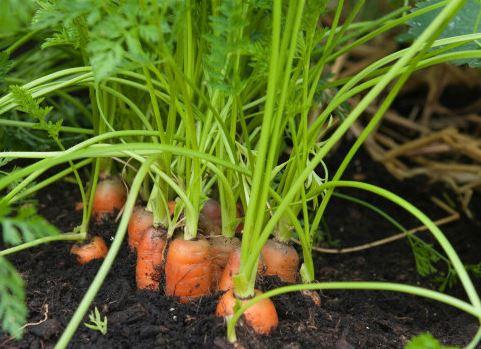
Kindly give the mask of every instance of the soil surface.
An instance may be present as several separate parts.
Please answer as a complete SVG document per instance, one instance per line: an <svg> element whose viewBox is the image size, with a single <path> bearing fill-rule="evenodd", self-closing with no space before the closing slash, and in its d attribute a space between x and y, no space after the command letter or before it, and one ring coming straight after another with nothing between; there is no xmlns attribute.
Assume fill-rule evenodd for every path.
<svg viewBox="0 0 481 349"><path fill-rule="evenodd" d="M297 293L273 298L281 321L278 329L269 336L256 336L241 324L237 331L239 348L333 348L340 349L363 348L402 348L411 337L425 331L430 332L446 344L464 345L469 341L477 329L477 323L473 318L446 305L412 296L389 292L343 291L325 291L321 293L322 306L316 306L308 299ZM108 333L104 336L81 325L71 343L70 348L228 348L232 346L226 342L224 321L213 316L218 294L189 304L180 304L174 299L163 296L163 292L139 292L135 290L134 259L125 244L93 305L108 317ZM26 328L24 338L18 342L0 334L0 348L50 348L56 342L95 275L102 262L95 262L80 267L69 253L70 243L56 243L20 253L10 258L26 281L30 324ZM428 278L422 278L417 274L411 249L405 239L397 242L357 253L338 255L316 254L316 275L319 281L360 280L398 282L434 288L438 286ZM342 247L353 246L388 236L396 232L390 224L366 208L344 200L333 198L326 215L330 235ZM400 183L391 177L384 169L361 152L345 177L380 185L406 198L435 220L447 215L430 201L431 196L443 197L443 187L430 187L421 179ZM74 186L64 183L45 191L38 197L42 214L66 233L80 223L80 215L72 213L76 194ZM465 263L479 263L481 258L478 251L481 241L478 224L462 218L442 228ZM409 228L420 224L400 208L372 195L352 190L341 191L363 199L384 209ZM103 235L109 242L117 225L112 221L91 227L91 233ZM280 286L276 279L262 279L258 286L265 290ZM339 149L328 161L332 169L347 150ZM462 288L458 285L447 292L464 298ZM418 234L430 242L428 232ZM476 286L481 294L481 283L476 279ZM475 204L479 202L479 198L474 198Z"/></svg>

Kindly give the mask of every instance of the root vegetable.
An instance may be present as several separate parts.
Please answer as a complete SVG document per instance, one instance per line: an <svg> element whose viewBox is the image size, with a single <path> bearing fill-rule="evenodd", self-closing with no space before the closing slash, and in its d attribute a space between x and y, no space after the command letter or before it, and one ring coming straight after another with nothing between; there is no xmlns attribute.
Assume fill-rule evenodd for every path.
<svg viewBox="0 0 481 349"><path fill-rule="evenodd" d="M166 238L165 233L161 230L150 226L144 233L138 245L137 250L136 279L137 287L138 289L159 290L160 276L166 243Z"/></svg>
<svg viewBox="0 0 481 349"><path fill-rule="evenodd" d="M93 211L94 217L98 220L102 220L107 214L113 214L117 210L121 210L125 203L127 194L124 186L121 180L117 177L113 177L111 178L105 179L99 182L96 189L94 198L93 207Z"/></svg>
<svg viewBox="0 0 481 349"><path fill-rule="evenodd" d="M137 206L134 210L128 224L128 242L131 250L136 250L145 232L151 227L153 223L153 217L152 213L148 211L143 207Z"/></svg>
<svg viewBox="0 0 481 349"><path fill-rule="evenodd" d="M272 332L278 325L278 316L273 302L269 299L264 299L249 307L243 314L246 324L250 326L256 333L266 335ZM216 315L220 317L225 317L233 315L233 310L236 303L236 299L232 290L229 290L221 297L216 308ZM256 295L262 294L260 290L255 290ZM241 303L245 303L247 300L241 300Z"/></svg>
<svg viewBox="0 0 481 349"><path fill-rule="evenodd" d="M299 268L299 256L297 252L293 247L281 242L269 239L262 249L262 253L261 254L264 268L263 275L274 276L278 276L282 281L292 283L296 282Z"/></svg>
<svg viewBox="0 0 481 349"><path fill-rule="evenodd" d="M166 283L166 295L179 297L180 301L184 303L199 297L209 295L212 289L212 259L210 253L210 244L205 240L190 240L176 239L171 242L168 250L165 269Z"/></svg>
<svg viewBox="0 0 481 349"><path fill-rule="evenodd" d="M85 244L79 245L81 244L76 244L71 248L70 252L76 256L78 263L82 265L88 263L93 260L98 259L102 259L106 256L108 252L108 248L103 239L99 236L95 236L91 241Z"/></svg>

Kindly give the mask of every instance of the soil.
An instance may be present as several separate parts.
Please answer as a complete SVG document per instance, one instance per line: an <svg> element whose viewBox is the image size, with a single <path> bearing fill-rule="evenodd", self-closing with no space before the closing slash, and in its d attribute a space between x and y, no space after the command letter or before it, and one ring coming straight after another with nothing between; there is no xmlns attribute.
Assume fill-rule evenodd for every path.
<svg viewBox="0 0 481 349"><path fill-rule="evenodd" d="M389 292L345 291L326 291L321 293L322 306L316 306L299 292L273 298L279 315L280 325L271 336L255 336L246 326L238 325L238 348L333 348L340 349L363 348L402 348L410 338L427 330L445 344L464 345L471 339L478 327L475 319L446 305L412 296ZM233 347L225 341L225 322L213 315L218 294L187 304L181 304L161 293L141 292L135 290L134 260L125 243L93 305L108 317L108 333L104 336L81 325L70 344L71 348L227 348ZM94 277L101 263L97 261L80 267L69 253L70 244L56 243L20 253L10 258L21 273L26 282L30 322L21 341L13 341L0 334L0 348L49 348L53 346ZM399 282L433 288L438 286L430 279L421 277L417 274L412 253L407 242L405 240L362 252L342 255L316 254L316 275L319 281L359 280ZM352 246L382 238L395 232L393 227L370 211L358 205L334 198L326 214L330 235L342 246ZM435 220L447 215L430 201L431 196L443 197L444 188L429 186L421 179L398 183L383 168L361 152L345 177L380 185L406 198ZM68 231L80 223L80 215L72 213L75 191L72 185L64 183L48 189L38 196L41 213L64 231ZM478 247L481 243L481 236L477 223L463 218L442 228L466 263L480 263ZM420 224L401 209L371 195L353 190L342 191L366 200L388 211L408 228ZM91 233L102 235L109 241L117 225L111 220L91 227ZM265 290L280 286L280 281L268 278L259 281L259 287ZM328 161L331 166L335 165L347 149L341 148ZM462 288L458 285L447 292L464 298ZM476 279L476 287L481 293L481 283ZM427 233L419 233L421 237L430 240Z"/></svg>

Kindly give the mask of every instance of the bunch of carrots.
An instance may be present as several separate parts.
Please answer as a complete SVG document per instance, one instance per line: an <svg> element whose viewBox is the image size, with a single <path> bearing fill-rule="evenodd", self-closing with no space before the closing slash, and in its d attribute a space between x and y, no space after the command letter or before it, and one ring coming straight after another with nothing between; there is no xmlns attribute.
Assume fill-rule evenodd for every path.
<svg viewBox="0 0 481 349"><path fill-rule="evenodd" d="M2 200L10 204L70 174L74 175L83 200L76 207L83 212L80 231L48 240L78 240L71 250L80 264L104 258L102 266L59 341L59 348L64 348L80 323L111 267L126 234L129 248L136 256L136 283L139 290L160 291L184 303L218 292L222 293L215 314L228 319L228 334L235 325L237 310L244 307L244 321L258 334L268 334L278 326L275 304L255 286L259 276L274 276L286 283L302 283L297 289L316 289L312 246L333 190L356 151L387 109L415 65L410 62L432 43L440 27L436 27L415 46L375 62L353 77L333 78L330 68L341 55L423 12L434 11L445 4L437 3L409 15L404 7L378 20L351 25L363 8L364 1L359 1L347 10L344 1L338 1L333 13L326 0L250 1L233 0L211 1L178 1L136 0L114 1L53 0L43 3L34 20L35 32L51 36L44 46L69 45L79 67L68 67L18 87L0 99L0 114L13 111L35 115L35 123L20 123L25 127L35 127L48 133L60 151L50 152L3 152L2 157L23 157L39 160L0 180L0 191L17 184ZM399 78L379 112L373 118L330 180L323 159L368 106L395 78ZM75 101L78 108L88 99L90 108L81 108L91 128L66 127L47 119L52 108L40 106L48 95ZM110 249L101 236L91 236L85 243L91 218L99 221L118 215L120 223ZM342 109L346 101L367 89L371 90L347 116ZM61 135L66 131L79 133L83 140L66 150ZM445 24L461 5L461 0L449 2L441 23ZM34 185L34 181L49 169L62 164L69 167ZM77 170L89 163L92 167L86 186ZM332 21L326 29L318 19L332 12ZM294 237L299 241L302 257L291 243ZM310 293L314 303L319 303L318 295ZM34 241L14 251L37 245ZM28 34L19 44L31 39Z"/></svg>
<svg viewBox="0 0 481 349"><path fill-rule="evenodd" d="M131 211L127 229L129 249L136 254L136 283L139 290L158 291L163 288L167 296L177 297L180 302L187 302L218 292L223 292L216 311L217 316L230 317L237 302L241 303L261 293L254 288L256 275L276 276L286 283L313 281L313 275L300 278L301 258L290 242L294 224L292 220L304 207L298 204L292 206L290 215L277 224L271 239L261 243L259 235L279 197L285 194L300 171L309 151L317 143L304 144L308 110L291 110L281 113L286 103L281 103L275 112L272 107L278 95L294 104L311 104L314 96L297 93L296 80L304 73L305 89L316 87L322 67L306 65L316 44L314 33L319 30L316 21L325 8L322 1L303 10L295 0L280 14L278 4L272 8L238 1L227 1L221 4L212 3L212 8L187 1L172 5L181 16L173 29L161 34L159 54L164 63L143 65L141 74L125 76L139 80L144 86L131 82L124 88L121 80L101 84L92 93L95 97L94 128L99 136L108 131L124 127L124 121L117 115L119 108L125 105L138 116L129 121L132 127L145 131L139 135L121 139L123 143L142 141L147 137L155 144L183 147L190 152L208 154L230 165L224 166L201 157L176 155L166 152L159 154L144 181L140 203ZM100 220L123 211L130 190L129 163L123 162L122 175L113 175L117 159L96 160L90 186L94 189L91 200L78 207L90 211L94 219ZM249 308L245 315L246 322L258 333L267 334L277 326L278 319L273 303L266 299ZM71 250L81 264L105 257L109 251L101 236L94 236L87 243L74 245ZM281 47L262 48L261 41L273 41L269 22L286 18L291 29L283 41L282 53L276 52L277 62L272 55ZM291 132L298 135L289 160L282 165L278 160L287 146L279 140ZM249 255L256 257L255 269L249 268L246 282L237 287L236 280ZM157 10L161 20L170 21L168 4ZM302 40L307 40L297 59L293 59L293 49ZM262 246L257 255L248 244ZM267 77L274 75L280 84L272 84ZM253 33L261 38L257 43L250 42ZM132 93L132 87L143 90L145 94ZM265 145L270 138L272 147L269 154ZM132 151L131 158L141 161L139 155ZM148 21L153 22L160 20L152 14ZM282 173L275 169L278 165L286 167ZM274 184L272 176L277 177L281 184ZM268 188L276 194L265 192L261 187ZM115 83L118 93L111 92ZM300 200L302 195L300 191L295 196ZM257 25L251 28L249 21Z"/></svg>
<svg viewBox="0 0 481 349"><path fill-rule="evenodd" d="M227 238L219 234L221 227L221 207L217 200L209 199L204 202L201 212L199 224L203 233L197 240L186 240L179 238L168 241L166 227L154 225L153 213L144 206L139 205L135 207L128 224L128 244L131 251L137 255L136 270L136 282L138 290L160 291L160 281L165 274L165 295L177 297L182 304L216 292L223 292L224 296L220 299L216 312L217 316L226 316L232 311L235 301L233 293L233 276L239 271L240 261L240 241L238 237ZM271 239L264 245L258 270L260 276L275 276L287 283L297 282L300 259L295 247ZM122 209L126 198L125 186L117 176L99 181L94 199L93 214L97 221L112 217ZM255 331L261 334L268 334L278 325L277 313L271 301L265 300L257 305L245 314L246 320ZM87 243L74 245L70 252L76 256L80 265L94 260L104 258L108 251L105 241L99 236L95 236ZM168 201L169 215L174 215L176 201ZM242 224L240 220L235 230L242 234ZM261 319L256 316L257 311L263 314ZM239 208L238 215L242 214Z"/></svg>

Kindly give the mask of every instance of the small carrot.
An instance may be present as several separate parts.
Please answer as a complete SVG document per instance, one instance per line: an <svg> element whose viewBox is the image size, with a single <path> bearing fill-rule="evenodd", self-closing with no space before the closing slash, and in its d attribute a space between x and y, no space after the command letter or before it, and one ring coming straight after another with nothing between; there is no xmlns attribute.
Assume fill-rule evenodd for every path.
<svg viewBox="0 0 481 349"><path fill-rule="evenodd" d="M278 325L278 316L273 302L268 298L260 301L248 308L243 315L246 322L256 333L266 335L272 332ZM216 308L216 316L223 317L231 316L234 312L233 310L236 303L236 299L232 290L229 290L221 297ZM255 290L255 296L262 294L260 290ZM241 300L241 303L245 303L248 300Z"/></svg>
<svg viewBox="0 0 481 349"><path fill-rule="evenodd" d="M141 240L143 235L148 228L152 227L153 221L153 217L152 213L148 211L142 206L135 207L128 224L128 241L130 248L132 251L136 250Z"/></svg>
<svg viewBox="0 0 481 349"><path fill-rule="evenodd" d="M212 257L212 280L213 288L217 289L219 282L229 258L232 251L240 247L240 243L239 239L235 238L227 238L221 235L219 236L212 236L209 241L210 243L210 253Z"/></svg>
<svg viewBox="0 0 481 349"><path fill-rule="evenodd" d="M76 244L71 248L70 252L76 256L78 263L82 265L96 259L103 259L107 255L108 249L106 245L104 240L99 236L95 236L91 241L85 244L79 245L81 244Z"/></svg>
<svg viewBox="0 0 481 349"><path fill-rule="evenodd" d="M212 260L210 254L210 244L205 240L190 240L176 239L171 242L168 250L165 268L166 286L166 295L179 297L181 302L185 303L196 298L210 294L212 285Z"/></svg>
<svg viewBox="0 0 481 349"><path fill-rule="evenodd" d="M201 210L199 220L199 227L208 235L220 235L222 228L221 207L218 201L212 199L208 199L204 204Z"/></svg>
<svg viewBox="0 0 481 349"><path fill-rule="evenodd" d="M153 227L149 227L144 233L138 245L137 252L136 275L136 280L137 288L140 289L159 290L160 276L166 242L165 232Z"/></svg>
<svg viewBox="0 0 481 349"><path fill-rule="evenodd" d="M261 253L264 269L263 275L278 276L282 281L292 283L296 282L299 266L299 256L297 252L293 247L281 242L269 239L262 249L262 253Z"/></svg>
<svg viewBox="0 0 481 349"><path fill-rule="evenodd" d="M117 210L121 210L126 200L126 191L124 186L121 180L117 177L113 177L99 181L97 186L94 198L93 207L93 213L96 219L100 220L109 214L113 214Z"/></svg>
<svg viewBox="0 0 481 349"><path fill-rule="evenodd" d="M76 202L75 205L74 210L78 212L79 211L83 210L83 208L84 206L82 201L78 201L80 202Z"/></svg>

